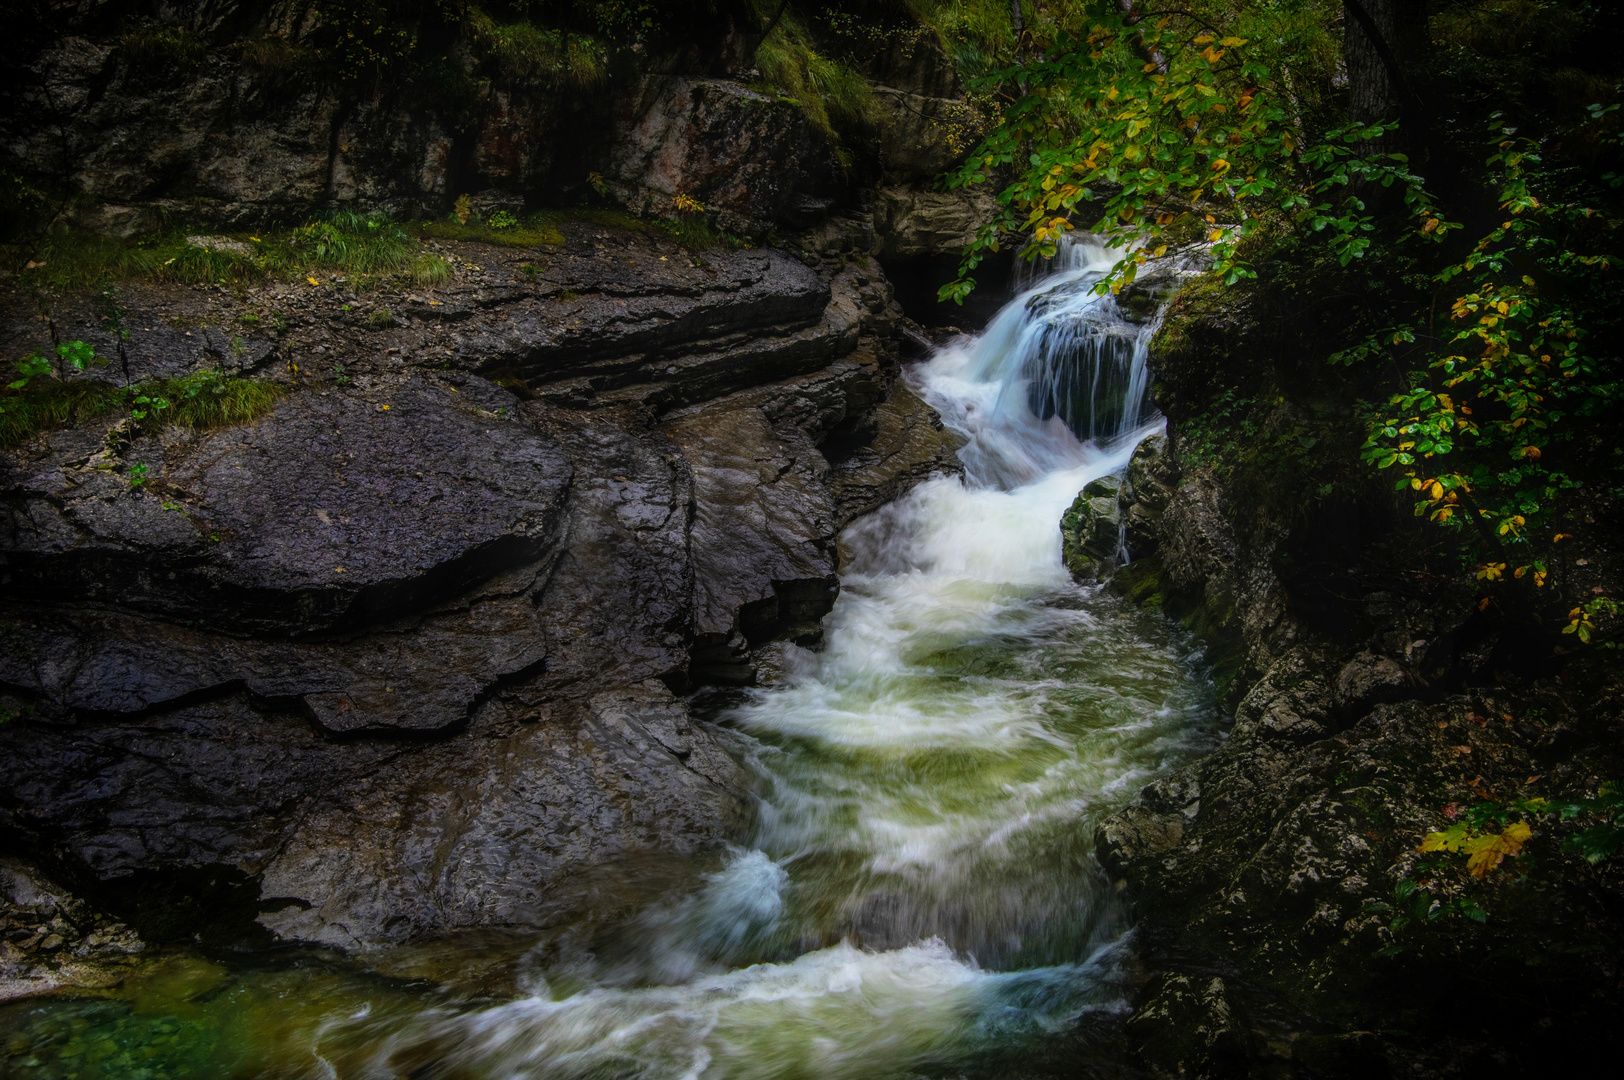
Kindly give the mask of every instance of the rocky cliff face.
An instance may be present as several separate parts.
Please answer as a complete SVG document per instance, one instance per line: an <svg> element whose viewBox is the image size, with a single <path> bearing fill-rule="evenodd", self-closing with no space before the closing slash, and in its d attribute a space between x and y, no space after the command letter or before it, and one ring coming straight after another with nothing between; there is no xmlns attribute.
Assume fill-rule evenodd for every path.
<svg viewBox="0 0 1624 1080"><path fill-rule="evenodd" d="M1151 786L1096 834L1099 856L1135 897L1149 976L1125 1034L1154 1076L1518 1075L1579 1065L1608 1041L1600 1032L1619 1001L1624 879L1615 860L1592 866L1561 843L1576 827L1540 818L1524 851L1495 872L1467 874L1463 856L1425 856L1416 849L1427 832L1449 828L1468 808L1522 797L1584 798L1624 771L1624 685L1605 657L1570 657L1477 594L1458 574L1429 563L1423 539L1388 493L1338 477L1336 461L1359 462L1344 440L1345 415L1321 409L1328 379L1298 378L1301 351L1283 348L1246 294L1226 299L1198 282L1176 301L1151 355L1169 434L1142 443L1126 474L1083 492L1062 526L1072 567L1180 619L1207 642L1220 690L1235 712L1228 738L1216 754ZM1594 507L1579 549L1551 574L1564 593L1616 590L1606 506ZM1246 439L1214 441L1215 420L1231 432L1252 424ZM1125 536L1132 561L1119 567L1118 536Z"/></svg>
<svg viewBox="0 0 1624 1080"><path fill-rule="evenodd" d="M54 432L7 455L4 467L4 696L18 718L0 727L0 813L12 842L64 880L119 908L153 881L206 875L221 885L178 898L175 916L192 919L211 894L283 937L356 949L463 927L524 924L539 917L564 876L616 857L697 850L735 833L746 810L741 772L676 694L699 682L748 682L757 650L782 637L811 634L835 598L836 534L848 521L953 461L953 445L929 410L895 380L899 313L870 257L719 249L697 257L659 236L574 223L554 250L447 246L456 274L437 289L357 293L342 285L277 284L235 295L211 287L130 286L121 293L131 378L230 364L287 391L268 415L247 426L142 436L125 421ZM55 330L111 349L92 307L58 309ZM19 353L48 333L13 297L2 336Z"/></svg>
<svg viewBox="0 0 1624 1080"><path fill-rule="evenodd" d="M3 48L16 78L0 117L12 225L134 235L184 220L205 231L295 221L334 207L437 218L463 193L486 215L607 196L635 214L674 215L679 195L703 203L710 226L747 237L788 236L776 246L683 249L663 234L565 220L560 244L535 249L442 243L450 281L362 288L339 277L237 288L120 283L116 321L94 291L30 295L18 278L0 287L0 346L10 357L82 339L115 366L90 375L126 384L215 369L281 388L270 414L243 426L146 434L122 418L43 435L0 459L0 711L0 820L19 871L52 896L76 893L128 916L145 935L240 939L254 923L283 938L361 949L460 928L532 924L561 902L559 886L586 867L650 853L690 853L737 833L748 806L741 772L679 696L702 684L748 684L783 639L811 644L836 594L836 535L848 522L957 462L936 415L895 380L903 317L876 254L905 259L951 257L971 226L962 200L917 191L964 149L977 121L934 38L860 57L878 112L848 153L795 102L749 84L746 9L715 2L662 13L667 30L570 71L540 53L515 60L492 27L412 8L383 44L346 45L310 6L117 2L38 11ZM6 958L13 990L60 980L34 940L30 959ZM108 949L76 939L62 955L90 965ZM133 938L120 928L103 958L115 968ZM39 914L12 897L17 927Z"/></svg>
<svg viewBox="0 0 1624 1080"><path fill-rule="evenodd" d="M874 213L885 259L956 258L986 201L922 191L967 153L984 123L934 36L923 31L861 44L854 62L868 81L872 116L839 139L796 102L755 82L747 53L759 34L748 5L724 1L671 6L650 42L577 43L578 58L567 59L568 31L515 55L488 19L398 4L380 45L346 43L343 11L327 15L298 3L153 5L134 0L37 11L0 50L16 77L0 119L0 152L9 176L6 209L29 229L54 224L125 236L182 221L240 228L295 220L332 206L388 211L402 219L442 216L459 194L480 193L510 209L561 204L598 190L635 213L673 215L679 195L703 204L712 225L747 237L817 226L830 211Z"/></svg>

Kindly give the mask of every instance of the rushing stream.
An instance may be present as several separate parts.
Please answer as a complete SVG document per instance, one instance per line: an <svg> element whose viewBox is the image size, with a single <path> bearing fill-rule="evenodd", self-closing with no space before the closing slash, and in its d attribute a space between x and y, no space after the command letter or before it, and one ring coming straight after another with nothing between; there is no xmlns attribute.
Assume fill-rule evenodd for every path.
<svg viewBox="0 0 1624 1080"><path fill-rule="evenodd" d="M18 1077L605 1078L846 1078L975 1073L986 1060L1013 1061L1089 1013L1120 1011L1127 917L1092 856L1092 826L1151 779L1212 745L1214 707L1198 658L1161 618L1070 580L1061 564L1057 520L1086 481L1122 468L1144 433L1145 335L1089 290L1109 258L1081 244L1048 276L1011 302L979 338L965 339L910 371L913 387L965 436L966 478L936 478L848 530L841 592L819 653L792 650L784 685L751 691L714 717L757 779L760 802L754 833L723 857L610 885L619 906L538 938L457 939L381 972L314 954L294 953L244 969L177 954L109 998L15 1004L0 1011L1 1066Z"/></svg>

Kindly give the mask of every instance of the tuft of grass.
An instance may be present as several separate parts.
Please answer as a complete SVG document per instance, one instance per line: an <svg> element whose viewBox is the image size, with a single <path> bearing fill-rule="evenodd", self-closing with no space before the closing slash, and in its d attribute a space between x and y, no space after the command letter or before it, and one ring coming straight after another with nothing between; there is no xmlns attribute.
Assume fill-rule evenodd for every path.
<svg viewBox="0 0 1624 1080"><path fill-rule="evenodd" d="M291 72L315 65L316 57L312 51L284 37L273 35L242 43L239 53L244 64L265 72Z"/></svg>
<svg viewBox="0 0 1624 1080"><path fill-rule="evenodd" d="M436 270L426 264L419 240L387 215L340 210L293 229L267 230L258 235L241 233L223 237L230 246L204 247L189 243L186 229L130 238L62 231L51 232L27 259L37 265L22 272L24 283L64 289L89 288L111 281L144 278L172 282L243 285L274 277L299 277L315 272L350 274L366 279L407 272L415 279L445 280L450 269Z"/></svg>
<svg viewBox="0 0 1624 1080"><path fill-rule="evenodd" d="M0 390L0 446L12 446L31 439L42 431L73 426L109 412L123 405L126 399L123 390L101 382L76 380L67 382L34 379L39 385L17 390Z"/></svg>
<svg viewBox="0 0 1624 1080"><path fill-rule="evenodd" d="M466 20L475 45L493 64L499 77L508 84L538 86L553 89L590 90L600 85L607 77L608 53L603 43L591 36L536 25L527 21L501 25L477 7L469 7Z"/></svg>
<svg viewBox="0 0 1624 1080"><path fill-rule="evenodd" d="M417 243L386 214L366 215L347 210L340 210L296 230L291 244L311 267L377 276L409 269L417 252Z"/></svg>
<svg viewBox="0 0 1624 1080"><path fill-rule="evenodd" d="M786 13L773 31L760 45L755 60L764 85L757 88L775 92L800 107L813 124L826 134L834 137L837 128L847 128L873 123L878 117L878 107L871 88L861 75L845 65L818 52L807 29L792 13Z"/></svg>
<svg viewBox="0 0 1624 1080"><path fill-rule="evenodd" d="M195 67L208 52L208 43L204 38L185 27L170 25L148 25L135 28L123 34L120 39L121 51L133 66L150 73L172 72L177 67Z"/></svg>
<svg viewBox="0 0 1624 1080"><path fill-rule="evenodd" d="M287 388L274 383L237 377L215 370L154 382L135 388L136 400L143 395L156 401L161 398L169 403L169 408L152 411L143 423L143 430L167 424L196 429L211 429L246 424L265 414L288 392Z"/></svg>
<svg viewBox="0 0 1624 1080"><path fill-rule="evenodd" d="M427 287L441 284L450 279L454 270L449 260L439 255L426 252L418 255L411 266L410 275L414 282L420 286Z"/></svg>
<svg viewBox="0 0 1624 1080"><path fill-rule="evenodd" d="M397 320L392 311L386 307L380 307L372 312L368 317L367 324L371 328L380 330L392 328L397 325Z"/></svg>

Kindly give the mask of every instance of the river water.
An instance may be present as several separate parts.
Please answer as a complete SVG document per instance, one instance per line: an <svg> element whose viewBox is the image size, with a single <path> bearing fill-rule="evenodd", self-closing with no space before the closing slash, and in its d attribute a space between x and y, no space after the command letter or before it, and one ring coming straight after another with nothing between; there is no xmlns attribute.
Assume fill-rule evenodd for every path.
<svg viewBox="0 0 1624 1080"><path fill-rule="evenodd" d="M937 478L853 526L843 538L842 590L817 653L791 649L784 684L736 698L713 718L754 777L760 804L753 833L720 857L624 874L611 912L537 938L463 938L375 968L299 951L245 966L174 953L107 998L16 1004L0 1010L0 1069L22 1078L290 1077L466 1080L866 1078L1015 1072L1091 1017L1122 1012L1132 925L1092 854L1092 827L1153 778L1212 748L1216 709L1198 654L1158 616L1071 581L1061 564L1058 519L1086 481L1124 468L1135 443L1156 426L1145 418L1145 334L1090 288L1112 261L1104 250L1077 244L1005 308L980 337L963 339L907 373L911 384L966 438L964 478Z"/></svg>

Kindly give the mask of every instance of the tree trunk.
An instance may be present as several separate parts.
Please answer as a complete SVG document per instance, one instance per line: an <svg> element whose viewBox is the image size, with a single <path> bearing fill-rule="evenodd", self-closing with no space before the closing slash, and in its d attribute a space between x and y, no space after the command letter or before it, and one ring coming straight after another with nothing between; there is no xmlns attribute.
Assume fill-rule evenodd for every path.
<svg viewBox="0 0 1624 1080"><path fill-rule="evenodd" d="M1426 45L1426 5L1418 0L1344 0L1344 59L1348 80L1348 103L1350 118L1366 124L1382 120L1400 120L1405 141L1414 143L1425 123L1424 104L1418 85L1418 61Z"/></svg>

